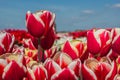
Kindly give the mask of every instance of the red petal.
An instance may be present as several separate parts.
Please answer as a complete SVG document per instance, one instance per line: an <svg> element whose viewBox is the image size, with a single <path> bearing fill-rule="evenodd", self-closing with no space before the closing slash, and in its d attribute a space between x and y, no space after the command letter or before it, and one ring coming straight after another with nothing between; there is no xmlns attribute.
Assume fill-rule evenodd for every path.
<svg viewBox="0 0 120 80"><path fill-rule="evenodd" d="M108 74L111 68L111 66L107 63L103 62L102 62L98 63L98 64L95 70L95 73L97 77L97 80L105 80L106 75Z"/></svg>
<svg viewBox="0 0 120 80"><path fill-rule="evenodd" d="M26 25L29 33L35 37L36 37L40 38L43 34L45 30L43 24L32 15L34 14L26 14L27 18L26 21Z"/></svg>
<svg viewBox="0 0 120 80"><path fill-rule="evenodd" d="M41 46L44 50L47 49L51 48L54 42L56 37L54 27L50 28L52 29L49 29L48 33L44 36L43 35L43 39L42 37L40 43Z"/></svg>
<svg viewBox="0 0 120 80"><path fill-rule="evenodd" d="M63 70L59 71L52 76L51 80L77 80L77 78L73 71L71 69L65 68Z"/></svg>
<svg viewBox="0 0 120 80"><path fill-rule="evenodd" d="M83 80L89 80L87 79L92 80L97 80L97 77L93 71L86 66L86 61L85 61L82 67L82 74Z"/></svg>
<svg viewBox="0 0 120 80"><path fill-rule="evenodd" d="M65 53L60 52L58 53L54 56L53 60L60 65L61 68L64 68L68 66L72 61L71 57L68 57L70 56Z"/></svg>
<svg viewBox="0 0 120 80"><path fill-rule="evenodd" d="M116 60L116 59L119 55L111 49L107 55L107 57L108 57L112 60Z"/></svg>
<svg viewBox="0 0 120 80"><path fill-rule="evenodd" d="M68 68L72 69L75 73L77 77L80 77L81 73L81 61L78 59L75 60L68 65Z"/></svg>
<svg viewBox="0 0 120 80"><path fill-rule="evenodd" d="M0 80L2 80L2 76L4 69L7 64L6 60L2 59L0 59Z"/></svg>
<svg viewBox="0 0 120 80"><path fill-rule="evenodd" d="M5 54L5 50L4 47L1 46L3 44L0 43L0 54L1 56L4 52Z"/></svg>
<svg viewBox="0 0 120 80"><path fill-rule="evenodd" d="M47 78L48 78L46 69L42 66L44 65L38 64L40 65L34 64L30 67L32 67L32 69L28 67L27 70L28 68L27 76L28 80L47 80Z"/></svg>
<svg viewBox="0 0 120 80"><path fill-rule="evenodd" d="M79 53L79 57L81 57L83 54L84 50L84 46L82 42L81 42L77 45L76 46L77 50L78 48Z"/></svg>
<svg viewBox="0 0 120 80"><path fill-rule="evenodd" d="M106 80L114 80L114 78L117 73L117 66L115 61L113 61L111 66L112 66L110 71L107 75L105 79Z"/></svg>
<svg viewBox="0 0 120 80"><path fill-rule="evenodd" d="M92 30L93 31L88 31L87 36L87 45L88 49L91 53L96 54L100 51L100 45L95 37L94 31Z"/></svg>
<svg viewBox="0 0 120 80"><path fill-rule="evenodd" d="M42 15L40 15L40 17L43 21L45 25L45 30L44 35L46 35L50 27L51 28L54 24L55 15L54 14L50 12L45 10L45 12L44 10Z"/></svg>
<svg viewBox="0 0 120 80"><path fill-rule="evenodd" d="M33 66L33 69L32 67L36 80L46 80L47 78L47 72L45 68L41 65L37 66Z"/></svg>
<svg viewBox="0 0 120 80"><path fill-rule="evenodd" d="M10 33L4 32L2 32L1 35L1 49L4 45L5 52L10 52L14 42L14 38L15 40L14 35L13 37ZM3 50L2 49L2 51L3 51Z"/></svg>
<svg viewBox="0 0 120 80"><path fill-rule="evenodd" d="M116 36L113 41L112 45L112 49L116 52L120 54L120 34Z"/></svg>
<svg viewBox="0 0 120 80"><path fill-rule="evenodd" d="M75 51L69 41L66 41L63 47L62 51L66 53L73 59L79 58L78 57L77 52Z"/></svg>
<svg viewBox="0 0 120 80"><path fill-rule="evenodd" d="M106 30L103 31L99 36L100 36L100 40L101 40L101 47L103 47L108 44L107 41L109 41L110 40L110 32ZM109 43L110 43L110 42Z"/></svg>
<svg viewBox="0 0 120 80"><path fill-rule="evenodd" d="M3 79L6 80L22 80L26 75L25 76L26 70L26 69L21 63L17 64L19 63L15 63L17 62L13 60L14 61L12 61L4 68L4 72L2 76Z"/></svg>
<svg viewBox="0 0 120 80"><path fill-rule="evenodd" d="M28 48L34 50L36 49L31 39L23 39L23 44L25 48Z"/></svg>
<svg viewBox="0 0 120 80"><path fill-rule="evenodd" d="M55 62L51 59L48 59L46 60L44 65L48 73L48 79L51 80L51 76L58 71L61 70L60 66Z"/></svg>

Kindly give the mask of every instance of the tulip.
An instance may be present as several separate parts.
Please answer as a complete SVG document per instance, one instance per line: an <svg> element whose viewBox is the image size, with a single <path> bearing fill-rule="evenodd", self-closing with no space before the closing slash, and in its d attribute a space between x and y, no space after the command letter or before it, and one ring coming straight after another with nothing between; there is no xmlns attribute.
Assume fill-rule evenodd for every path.
<svg viewBox="0 0 120 80"><path fill-rule="evenodd" d="M0 55L5 53L10 52L13 46L14 40L14 36L9 33L5 32L0 32L0 36L1 34L0 39Z"/></svg>
<svg viewBox="0 0 120 80"><path fill-rule="evenodd" d="M92 80L113 80L115 76L117 73L117 66L115 61L114 60L111 64L107 59L107 61L104 59L100 61L97 60L93 58L90 58L84 61L86 62L83 63L82 72L83 80L89 80L87 79Z"/></svg>
<svg viewBox="0 0 120 80"><path fill-rule="evenodd" d="M55 34L55 28L54 30L55 24L55 14L46 10L42 10L34 13L32 13L29 11L27 12L26 17L26 25L29 33L33 36L38 38L38 57L39 61L45 62L44 61L44 56L43 52L44 54L43 50L48 49L52 46L56 37ZM43 54L40 54L41 53Z"/></svg>
<svg viewBox="0 0 120 80"><path fill-rule="evenodd" d="M53 59L62 69L67 67L72 61L72 58L68 55L67 54L62 52L57 52L59 53L56 53L54 57L53 58Z"/></svg>
<svg viewBox="0 0 120 80"><path fill-rule="evenodd" d="M78 54L79 56L78 51L73 45L70 45L72 44L68 41L66 41L64 45L63 44L63 48L62 51L66 53L73 59L74 59L78 58Z"/></svg>
<svg viewBox="0 0 120 80"><path fill-rule="evenodd" d="M44 65L45 69L46 68L48 75L48 80L51 80L51 76L58 71L62 70L61 69L61 67L53 60L48 58L45 62Z"/></svg>
<svg viewBox="0 0 120 80"><path fill-rule="evenodd" d="M72 70L68 68L64 68L64 69L55 73L51 78L51 80L78 80L77 76L75 74L73 70L72 72Z"/></svg>
<svg viewBox="0 0 120 80"><path fill-rule="evenodd" d="M88 31L87 34L87 45L89 52L95 55L100 56L104 56L109 52L111 44L112 39L109 31L108 31L104 29L93 30L95 29Z"/></svg>
<svg viewBox="0 0 120 80"><path fill-rule="evenodd" d="M113 40L112 43L112 48L116 53L120 54L120 28L114 28L113 30L112 28L112 32L111 30Z"/></svg>
<svg viewBox="0 0 120 80"><path fill-rule="evenodd" d="M26 69L25 66L24 68L22 64L18 63L17 62L13 60L13 61L10 62L4 69L3 75L2 76L3 80L19 80L23 79L23 76L24 78L26 73Z"/></svg>
<svg viewBox="0 0 120 80"><path fill-rule="evenodd" d="M45 68L44 68L42 64L34 64L30 67L32 68L28 67L28 71L27 74L28 80L47 80L47 72Z"/></svg>
<svg viewBox="0 0 120 80"><path fill-rule="evenodd" d="M54 27L55 21L54 23L55 18L55 14L50 12L46 10L41 10L43 11L37 11L39 12L32 13L29 11L27 12L26 17L26 24L28 31L29 33L30 31L30 34L36 37L41 38L41 37L46 35L49 30L53 27Z"/></svg>
<svg viewBox="0 0 120 80"><path fill-rule="evenodd" d="M68 54L73 60L79 58L81 58L87 49L86 47L86 43L82 42L84 41L79 40L75 40L69 41L68 40L63 44L62 49L63 52Z"/></svg>
<svg viewBox="0 0 120 80"><path fill-rule="evenodd" d="M26 66L25 68L26 65L25 60L23 55L13 54L7 53L5 54L0 56L0 66L1 64L0 69L1 67L0 72L1 70L0 75L2 75L2 76L0 76L1 77L2 77L2 80L22 80L25 76L26 78ZM5 63L1 63L1 61L3 62ZM2 71L2 74L1 73Z"/></svg>

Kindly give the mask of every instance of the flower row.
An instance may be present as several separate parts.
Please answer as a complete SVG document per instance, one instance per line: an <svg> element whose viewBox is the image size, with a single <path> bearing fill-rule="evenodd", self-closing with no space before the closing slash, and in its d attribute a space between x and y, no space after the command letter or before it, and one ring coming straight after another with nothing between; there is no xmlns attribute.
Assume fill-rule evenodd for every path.
<svg viewBox="0 0 120 80"><path fill-rule="evenodd" d="M114 28L109 30L107 29L95 29L89 30L83 33L85 35L79 36L73 36L71 33L63 34L58 33L56 36L56 40L51 48L44 51L44 56L45 62L43 63L38 63L38 51L35 44L37 44L36 39L26 32L24 32L24 37L21 35L15 35L23 32L19 31L17 32L8 30L7 31L1 31L0 34L0 62L0 80L64 80L79 80L77 79L86 80L115 80L119 79L120 67L120 56L119 58L120 50L120 28ZM43 45L47 47L47 44ZM43 53L42 51L41 54Z"/></svg>

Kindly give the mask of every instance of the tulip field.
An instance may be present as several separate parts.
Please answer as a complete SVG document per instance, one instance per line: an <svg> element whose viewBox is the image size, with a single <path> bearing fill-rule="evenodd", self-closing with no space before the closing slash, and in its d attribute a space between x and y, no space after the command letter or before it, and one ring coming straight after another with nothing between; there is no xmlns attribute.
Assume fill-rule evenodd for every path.
<svg viewBox="0 0 120 80"><path fill-rule="evenodd" d="M31 13L29 10L26 14L26 18L25 18L27 30L8 29L2 30L0 32L0 80L120 80L120 28L114 27L116 28L106 28L102 29L100 28L96 28L85 30L80 30L68 32L56 32L55 15L55 14L49 11L45 10L41 10L34 13Z"/></svg>

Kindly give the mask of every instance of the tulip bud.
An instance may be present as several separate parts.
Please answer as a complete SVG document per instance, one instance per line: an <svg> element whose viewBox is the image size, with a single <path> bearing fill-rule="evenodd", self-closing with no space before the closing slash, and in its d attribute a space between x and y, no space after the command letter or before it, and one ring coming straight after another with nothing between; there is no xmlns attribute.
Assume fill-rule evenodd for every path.
<svg viewBox="0 0 120 80"><path fill-rule="evenodd" d="M112 39L110 35L110 32L104 29L99 29L97 30L91 30L87 32L87 45L88 49L90 52L91 53L95 55L105 56L109 51L110 49Z"/></svg>
<svg viewBox="0 0 120 80"><path fill-rule="evenodd" d="M14 35L13 37L10 33L4 32L0 32L0 36L1 34L0 39L0 55L7 52L10 52L14 42Z"/></svg>
<svg viewBox="0 0 120 80"><path fill-rule="evenodd" d="M40 38L45 36L52 27L54 27L55 14L45 10L40 10L42 11L38 11L34 13L32 13L29 11L27 12L26 17L26 25L29 33L35 37L36 37Z"/></svg>

